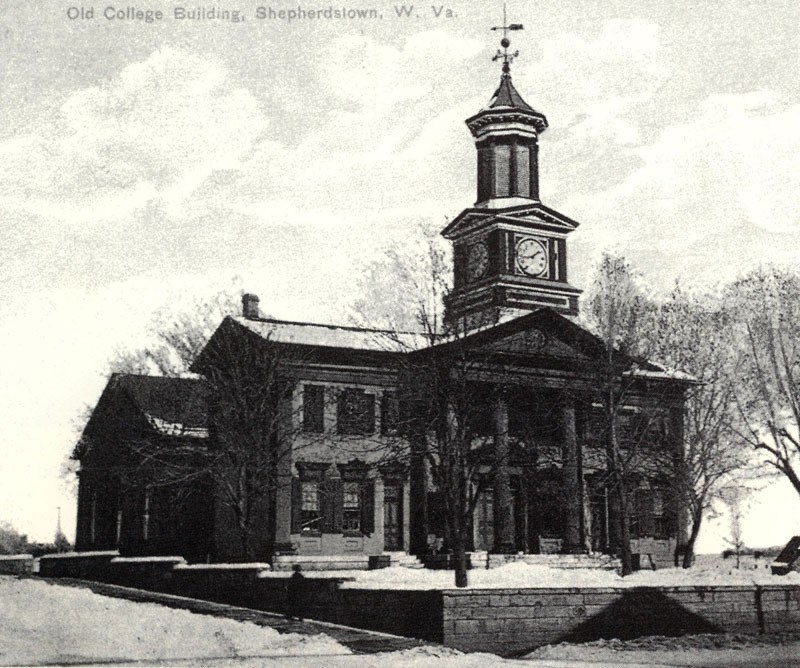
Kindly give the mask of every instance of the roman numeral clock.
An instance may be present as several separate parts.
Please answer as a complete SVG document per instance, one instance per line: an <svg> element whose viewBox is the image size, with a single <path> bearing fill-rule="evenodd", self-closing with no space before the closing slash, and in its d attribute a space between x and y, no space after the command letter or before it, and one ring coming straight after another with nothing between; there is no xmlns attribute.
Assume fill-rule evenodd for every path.
<svg viewBox="0 0 800 668"><path fill-rule="evenodd" d="M576 315L579 290L567 283L566 238L579 224L540 202L538 183L538 137L548 126L545 116L528 105L513 86L510 73L510 64L515 55L508 52L509 40L504 36L495 59L503 60L500 84L487 106L466 121L477 148L477 202L457 216L441 233L452 242L454 254L454 288L446 303L447 317L450 323L468 329L491 324L527 313L541 307L547 307L566 315Z"/></svg>

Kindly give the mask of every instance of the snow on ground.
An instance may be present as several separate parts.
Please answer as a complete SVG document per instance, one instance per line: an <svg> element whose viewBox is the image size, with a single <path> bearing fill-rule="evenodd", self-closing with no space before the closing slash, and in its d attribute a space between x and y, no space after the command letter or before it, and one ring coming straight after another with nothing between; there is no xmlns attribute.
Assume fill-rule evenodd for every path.
<svg viewBox="0 0 800 668"><path fill-rule="evenodd" d="M348 649L324 635L279 634L272 629L216 617L195 614L150 603L133 602L97 595L90 591L34 580L0 576L0 665L19 665L113 663L117 666L212 666L216 668L261 668L274 665L286 668L415 668L426 666L437 668L482 668L486 666L515 666L519 668L612 668L642 666L710 666L730 668L785 668L799 665L800 643L754 638L735 638L719 643L716 637L696 639L653 639L637 641L600 641L583 645L561 645L539 649L526 659L504 660L489 654L465 654L443 647L421 647L397 652L354 656ZM506 567L508 573L520 570Z"/></svg>
<svg viewBox="0 0 800 668"><path fill-rule="evenodd" d="M596 668L601 665L617 666L644 665L678 666L712 668L753 668L759 666L782 668L800 665L800 643L772 636L749 636L733 634L701 634L676 638L668 637L651 637L625 641L615 640L600 640L582 644L561 644L539 648L526 657L533 662L529 666L540 666L539 661L556 665L592 666Z"/></svg>
<svg viewBox="0 0 800 668"><path fill-rule="evenodd" d="M253 624L191 613L150 603L140 603L100 596L88 590L54 585L41 581L0 577L0 665L99 660L113 662L121 660L153 661L167 659L264 656L351 654L350 650L324 635L312 636L285 634Z"/></svg>
<svg viewBox="0 0 800 668"><path fill-rule="evenodd" d="M57 585L37 580L0 576L0 666L43 665L79 665L93 663L112 663L118 666L212 666L216 668L260 668L271 665L301 668L415 668L432 665L438 668L479 668L496 665L539 666L537 662L509 662L488 654L465 654L445 647L431 646L371 655L353 655L349 649L325 635L280 634L271 628L170 608L152 603L134 602L98 595L89 590Z"/></svg>
<svg viewBox="0 0 800 668"><path fill-rule="evenodd" d="M793 573L783 576L775 576L762 564L757 568L735 568L735 564L728 559L721 563L714 561L698 564L690 569L668 568L655 571L639 571L630 576L623 578L613 571L577 568L569 569L558 569L518 562L492 569L474 569L469 571L469 587L478 589L489 588L546 588L569 587L637 587L646 586L663 587L712 585L787 584L800 585L800 573ZM337 576L355 578L354 582L346 582L341 586L349 588L438 589L455 587L453 571L398 568L389 568L373 571L338 571Z"/></svg>

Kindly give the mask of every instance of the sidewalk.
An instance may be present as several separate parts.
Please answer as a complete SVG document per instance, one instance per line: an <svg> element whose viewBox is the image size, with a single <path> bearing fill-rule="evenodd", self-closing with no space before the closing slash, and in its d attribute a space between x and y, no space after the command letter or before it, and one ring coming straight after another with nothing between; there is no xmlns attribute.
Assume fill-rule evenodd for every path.
<svg viewBox="0 0 800 668"><path fill-rule="evenodd" d="M139 602L151 602L174 608L183 609L196 613L222 617L238 621L245 621L272 628L281 633L294 633L306 635L325 634L347 647L356 654L371 654L409 649L416 647L435 645L436 643L378 632L344 626L332 623L312 620L290 620L279 614L196 599L103 583L66 578L38 578L54 584L88 589L97 594Z"/></svg>

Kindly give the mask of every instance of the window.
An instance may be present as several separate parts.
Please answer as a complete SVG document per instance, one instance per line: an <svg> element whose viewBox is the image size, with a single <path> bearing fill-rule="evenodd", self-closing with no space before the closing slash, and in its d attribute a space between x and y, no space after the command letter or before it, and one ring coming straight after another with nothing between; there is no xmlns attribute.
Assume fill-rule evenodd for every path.
<svg viewBox="0 0 800 668"><path fill-rule="evenodd" d="M330 505L327 501L327 497L325 485L325 476L330 464L323 462L308 462L300 461L295 463L300 477L292 479L292 533L303 533L318 534L325 531L326 510Z"/></svg>
<svg viewBox="0 0 800 668"><path fill-rule="evenodd" d="M311 532L318 532L321 528L321 520L319 486L319 482L310 482L306 481L301 483L301 513L300 530L302 533Z"/></svg>
<svg viewBox="0 0 800 668"><path fill-rule="evenodd" d="M340 531L346 534L370 535L374 530L374 482L366 477L370 468L365 462L356 459L349 462L337 464L341 476L339 506L341 513Z"/></svg>
<svg viewBox="0 0 800 668"><path fill-rule="evenodd" d="M359 532L361 528L361 484L358 482L343 482L343 532Z"/></svg>
<svg viewBox="0 0 800 668"><path fill-rule="evenodd" d="M399 405L397 396L395 392L385 391L382 396L381 405L381 433L384 435L392 435L397 434L399 423Z"/></svg>
<svg viewBox="0 0 800 668"><path fill-rule="evenodd" d="M369 394L360 389L354 388L346 388L339 394L337 406L337 432L344 435L363 435L372 434L375 429L375 394Z"/></svg>
<svg viewBox="0 0 800 668"><path fill-rule="evenodd" d="M650 487L644 483L634 489L630 497L631 504L629 518L630 535L634 538L653 537L655 533L654 494Z"/></svg>
<svg viewBox="0 0 800 668"><path fill-rule="evenodd" d="M303 390L303 431L313 433L324 433L324 386L316 385L304 385Z"/></svg>

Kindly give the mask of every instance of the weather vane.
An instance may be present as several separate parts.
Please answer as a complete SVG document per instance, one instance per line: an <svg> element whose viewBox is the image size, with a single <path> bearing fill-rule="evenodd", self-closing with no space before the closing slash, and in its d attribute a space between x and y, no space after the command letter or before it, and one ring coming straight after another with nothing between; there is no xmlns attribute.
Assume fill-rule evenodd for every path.
<svg viewBox="0 0 800 668"><path fill-rule="evenodd" d="M492 60L495 61L502 59L503 63L502 69L504 74L508 74L510 70L510 63L519 55L519 51L509 52L510 41L508 38L508 32L513 31L524 30L523 24L508 24L506 14L506 5L504 2L503 13L503 25L492 27L492 31L503 30L503 37L501 41L502 50L499 48Z"/></svg>

